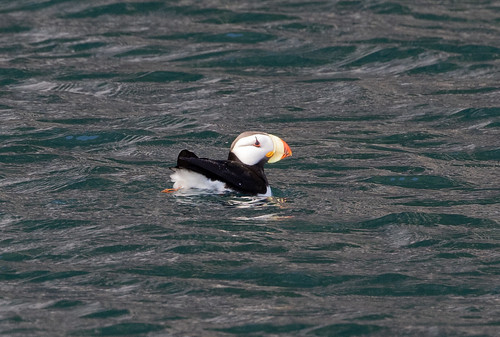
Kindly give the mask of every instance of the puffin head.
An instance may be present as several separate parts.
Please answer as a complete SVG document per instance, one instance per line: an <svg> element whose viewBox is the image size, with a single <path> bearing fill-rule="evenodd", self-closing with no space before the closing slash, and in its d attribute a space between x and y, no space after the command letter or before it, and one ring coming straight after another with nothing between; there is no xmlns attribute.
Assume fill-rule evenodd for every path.
<svg viewBox="0 0 500 337"><path fill-rule="evenodd" d="M254 165L260 162L266 162L273 163L292 155L292 151L286 142L275 136L267 133L259 132L244 132L237 137L233 142L230 149L229 160L233 156L235 156L243 163L247 165Z"/></svg>

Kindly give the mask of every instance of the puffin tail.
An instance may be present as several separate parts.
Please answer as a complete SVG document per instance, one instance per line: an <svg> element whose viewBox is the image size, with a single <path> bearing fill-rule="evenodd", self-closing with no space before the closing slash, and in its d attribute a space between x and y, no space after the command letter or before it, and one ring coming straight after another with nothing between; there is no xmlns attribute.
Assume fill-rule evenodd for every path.
<svg viewBox="0 0 500 337"><path fill-rule="evenodd" d="M183 188L182 183L178 181L184 179L178 172L178 169L184 168L189 169L188 165L185 161L185 159L192 158L199 158L194 153L184 149L179 154L177 160L177 165L169 168L175 172L170 176L174 182L174 187L165 189L160 192L167 193L171 193L176 192L182 188Z"/></svg>
<svg viewBox="0 0 500 337"><path fill-rule="evenodd" d="M185 149L181 151L178 156L178 161L182 158L198 158L198 156L192 152Z"/></svg>
<svg viewBox="0 0 500 337"><path fill-rule="evenodd" d="M185 149L179 153L176 166L172 167L168 167L172 170L174 170L182 167L182 160L185 158L198 158L198 156L192 152Z"/></svg>
<svg viewBox="0 0 500 337"><path fill-rule="evenodd" d="M198 158L198 156L192 152L185 149L179 153L177 160L177 164L175 167L171 167L171 169L186 168L186 164L187 165L184 159L193 158Z"/></svg>

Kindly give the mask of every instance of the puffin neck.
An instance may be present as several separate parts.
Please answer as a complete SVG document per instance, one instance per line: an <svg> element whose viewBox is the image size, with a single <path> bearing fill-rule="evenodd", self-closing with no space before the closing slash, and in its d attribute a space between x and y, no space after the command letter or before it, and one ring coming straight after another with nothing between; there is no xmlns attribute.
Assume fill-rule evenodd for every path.
<svg viewBox="0 0 500 337"><path fill-rule="evenodd" d="M232 152L229 152L228 159L229 161L233 161L243 164L241 160Z"/></svg>
<svg viewBox="0 0 500 337"><path fill-rule="evenodd" d="M244 163L232 152L230 152L228 156L228 160L236 162L242 165L247 167L257 174L259 177L263 179L266 185L268 185L268 181L266 176L264 172L264 164L267 163L267 158L265 158L258 162L257 164L253 165L248 165Z"/></svg>

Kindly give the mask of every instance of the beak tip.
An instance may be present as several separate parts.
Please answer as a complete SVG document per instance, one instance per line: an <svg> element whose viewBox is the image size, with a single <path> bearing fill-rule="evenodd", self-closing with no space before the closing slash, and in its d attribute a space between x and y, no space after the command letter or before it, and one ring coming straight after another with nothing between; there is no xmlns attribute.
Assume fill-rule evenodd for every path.
<svg viewBox="0 0 500 337"><path fill-rule="evenodd" d="M282 159L283 158L284 158L292 156L292 151L288 144L284 141L281 142L283 142L284 152Z"/></svg>

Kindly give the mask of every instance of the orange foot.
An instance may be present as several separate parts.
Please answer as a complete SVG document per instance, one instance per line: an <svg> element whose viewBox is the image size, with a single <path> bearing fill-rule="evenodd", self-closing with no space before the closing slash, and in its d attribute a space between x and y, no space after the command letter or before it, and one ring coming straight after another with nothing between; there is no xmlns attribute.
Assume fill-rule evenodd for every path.
<svg viewBox="0 0 500 337"><path fill-rule="evenodd" d="M180 187L178 188L168 188L161 191L163 193L173 193L179 190L180 189L182 188Z"/></svg>

